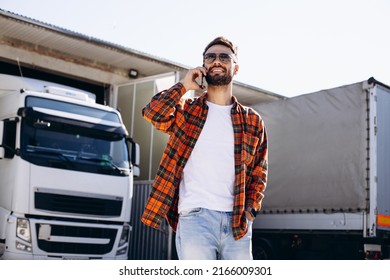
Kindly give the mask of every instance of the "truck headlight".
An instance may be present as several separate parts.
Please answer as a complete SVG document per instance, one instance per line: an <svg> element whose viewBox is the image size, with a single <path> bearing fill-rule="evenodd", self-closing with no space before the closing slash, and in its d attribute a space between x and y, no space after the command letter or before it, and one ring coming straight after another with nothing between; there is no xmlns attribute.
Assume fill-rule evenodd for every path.
<svg viewBox="0 0 390 280"><path fill-rule="evenodd" d="M127 243L129 238L130 227L128 225L124 225L126 226L123 226L123 228L119 243L119 247L120 247Z"/></svg>
<svg viewBox="0 0 390 280"><path fill-rule="evenodd" d="M16 236L27 242L31 243L31 233L29 221L27 219L19 218L17 220Z"/></svg>
<svg viewBox="0 0 390 280"><path fill-rule="evenodd" d="M118 250L116 255L121 255L126 253L127 251L127 244L129 240L130 226L128 225L124 225L122 231L121 236L119 241Z"/></svg>

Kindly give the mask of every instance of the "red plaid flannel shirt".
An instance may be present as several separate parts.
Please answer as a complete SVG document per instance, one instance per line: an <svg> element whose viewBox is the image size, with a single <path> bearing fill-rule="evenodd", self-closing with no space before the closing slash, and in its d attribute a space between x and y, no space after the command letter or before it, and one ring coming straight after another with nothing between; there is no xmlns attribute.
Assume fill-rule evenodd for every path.
<svg viewBox="0 0 390 280"><path fill-rule="evenodd" d="M179 187L183 169L191 153L200 134L206 119L208 110L206 103L206 92L201 97L190 99L183 99L182 96L186 93L186 89L180 82L169 89L161 92L154 96L151 101L143 110L143 117L153 124L155 128L169 134L170 136L153 183L151 192L142 217L142 223L155 228L159 227L163 219L167 219L175 232L178 221L178 209ZM247 231L247 220L243 211L248 207L260 210L267 179L267 143L266 132L263 121L258 113L253 110L238 103L235 97L232 97L234 104L231 111L234 135L235 181L234 201L232 221L233 238L238 239L244 236Z"/></svg>

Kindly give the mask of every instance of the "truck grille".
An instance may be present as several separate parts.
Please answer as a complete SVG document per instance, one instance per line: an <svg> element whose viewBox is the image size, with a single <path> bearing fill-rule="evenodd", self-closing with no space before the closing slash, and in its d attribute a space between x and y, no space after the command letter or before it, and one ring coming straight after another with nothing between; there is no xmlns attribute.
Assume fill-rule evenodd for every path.
<svg viewBox="0 0 390 280"><path fill-rule="evenodd" d="M114 244L117 233L117 229L109 228L83 227L76 226L54 225L50 225L51 235L57 237L58 241L55 241L48 239L37 238L38 246L40 250L50 253L75 254L95 254L99 255L111 252ZM85 242L81 243L79 242L59 241L62 239L66 240L70 238L90 240L105 240L105 242L97 242L91 243ZM37 235L40 231L41 224L36 224L36 229Z"/></svg>
<svg viewBox="0 0 390 280"><path fill-rule="evenodd" d="M106 216L120 216L123 202L122 199L114 199L102 198L90 197L76 196L53 193L39 192L35 192L35 208L38 209L59 212L81 214L93 215Z"/></svg>

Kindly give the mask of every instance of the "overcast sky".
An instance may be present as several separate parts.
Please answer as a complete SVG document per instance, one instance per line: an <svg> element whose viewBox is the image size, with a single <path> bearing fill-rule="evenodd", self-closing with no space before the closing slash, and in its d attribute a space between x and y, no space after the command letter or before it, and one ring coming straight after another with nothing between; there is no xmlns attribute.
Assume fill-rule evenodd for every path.
<svg viewBox="0 0 390 280"><path fill-rule="evenodd" d="M5 10L126 47L140 51L194 68L202 64L202 51L209 41L220 35L226 36L238 45L240 70L235 80L286 96L293 96L366 80L371 76L384 83L390 85L390 1L386 0L217 0L199 0L193 1L177 0L29 0L0 0L0 8Z"/></svg>

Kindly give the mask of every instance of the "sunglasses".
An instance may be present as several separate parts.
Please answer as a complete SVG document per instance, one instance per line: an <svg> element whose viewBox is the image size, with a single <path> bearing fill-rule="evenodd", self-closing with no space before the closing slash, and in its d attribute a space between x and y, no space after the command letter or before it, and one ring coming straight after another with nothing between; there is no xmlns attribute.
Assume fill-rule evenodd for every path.
<svg viewBox="0 0 390 280"><path fill-rule="evenodd" d="M207 63L211 63L215 61L217 57L223 63L229 63L232 59L234 63L235 61L232 55L225 53L218 53L220 54L214 53L208 53L204 55L204 61Z"/></svg>

